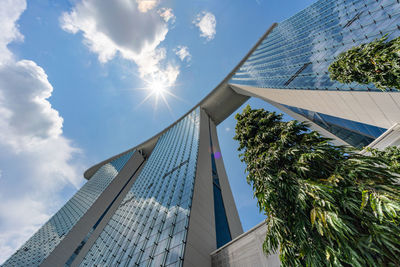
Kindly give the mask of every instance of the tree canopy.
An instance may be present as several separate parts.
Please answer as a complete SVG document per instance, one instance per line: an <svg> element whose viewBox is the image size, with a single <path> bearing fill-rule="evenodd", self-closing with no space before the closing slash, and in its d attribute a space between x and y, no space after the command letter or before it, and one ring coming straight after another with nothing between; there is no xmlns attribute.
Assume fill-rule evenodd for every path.
<svg viewBox="0 0 400 267"><path fill-rule="evenodd" d="M328 138L323 137L314 131L310 131L306 124L295 121L284 122L281 115L261 109L252 110L248 105L242 113L236 115L237 122L235 139L239 141L240 159L247 164L247 182L252 185L260 210L267 215L266 224L268 229L263 247L265 253L270 254L279 250L282 266L400 266L400 229L399 225L400 201L400 188L396 174L399 170L400 152L398 148L391 148L382 152L371 150L369 156L360 154L348 147L333 145Z"/></svg>
<svg viewBox="0 0 400 267"><path fill-rule="evenodd" d="M342 83L349 83L356 82L360 84L368 84L373 83L376 88L384 90L390 88L394 88L400 91L400 36L386 43L387 37L385 36L371 42L354 47L345 52L340 54L334 62L329 67L330 77L332 80L336 80Z"/></svg>

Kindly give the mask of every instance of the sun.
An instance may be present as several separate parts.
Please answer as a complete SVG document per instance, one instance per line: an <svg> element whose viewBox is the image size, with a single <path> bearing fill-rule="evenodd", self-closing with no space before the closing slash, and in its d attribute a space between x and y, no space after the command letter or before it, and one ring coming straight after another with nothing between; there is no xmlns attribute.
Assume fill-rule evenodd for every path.
<svg viewBox="0 0 400 267"><path fill-rule="evenodd" d="M161 99L162 101L166 106L172 115L172 111L167 99L167 96L171 96L175 98L180 99L179 97L173 94L170 90L172 89L173 85L166 79L162 79L162 77L153 77L149 79L143 79L145 85L143 88L139 88L137 89L145 90L147 93L146 97L141 101L137 107L141 106L142 104L151 98L153 98L154 102L153 109L157 111L159 100Z"/></svg>
<svg viewBox="0 0 400 267"><path fill-rule="evenodd" d="M166 91L167 89L167 85L161 81L158 81L157 80L150 82L148 85L148 89L150 90L151 94L159 95L163 95Z"/></svg>

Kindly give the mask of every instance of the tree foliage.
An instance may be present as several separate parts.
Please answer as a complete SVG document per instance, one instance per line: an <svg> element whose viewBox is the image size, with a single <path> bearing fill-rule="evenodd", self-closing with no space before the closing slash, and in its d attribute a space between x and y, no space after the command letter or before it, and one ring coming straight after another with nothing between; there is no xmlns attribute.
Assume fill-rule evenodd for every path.
<svg viewBox="0 0 400 267"><path fill-rule="evenodd" d="M345 52L340 54L337 59L329 67L330 77L332 80L336 80L342 83L349 83L356 82L362 84L374 83L375 87L384 90L388 88L394 88L400 90L400 36L386 43L387 38L386 36L371 42L354 47Z"/></svg>
<svg viewBox="0 0 400 267"><path fill-rule="evenodd" d="M348 147L332 145L329 139L323 137L314 131L309 131L306 124L295 121L283 122L281 115L261 109L253 110L248 105L241 114L236 115L237 122L235 139L239 141L239 150L242 151L241 160L247 164L247 182L252 185L260 210L267 215L266 222L268 229L263 248L267 255L279 250L282 266L400 266L400 229L399 225L400 205L400 187L394 171L399 172L400 149L391 148L383 152L372 150L370 156L362 155Z"/></svg>

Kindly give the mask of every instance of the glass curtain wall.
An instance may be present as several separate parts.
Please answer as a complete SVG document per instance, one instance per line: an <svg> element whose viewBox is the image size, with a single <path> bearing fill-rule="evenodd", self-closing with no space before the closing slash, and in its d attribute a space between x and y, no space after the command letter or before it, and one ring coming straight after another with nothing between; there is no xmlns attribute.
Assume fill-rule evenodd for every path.
<svg viewBox="0 0 400 267"><path fill-rule="evenodd" d="M369 42L387 35L388 41L400 35L400 3L396 0L321 0L277 25L273 30L262 42L232 78L229 83L247 85L264 88L322 90L364 90L379 91L373 85L345 84L330 80L328 73L328 67L340 53L360 44Z"/></svg>
<svg viewBox="0 0 400 267"><path fill-rule="evenodd" d="M368 145L372 142L378 137L386 131L386 129L374 126L340 118L320 113L299 108L290 106L284 105L288 109L299 114L300 114L321 127L327 130L347 143L351 145L360 149Z"/></svg>
<svg viewBox="0 0 400 267"><path fill-rule="evenodd" d="M38 266L48 256L92 205L118 174L135 151L129 151L118 158L104 165L92 176L90 180L85 183L73 197L18 250L5 262L3 266Z"/></svg>
<svg viewBox="0 0 400 267"><path fill-rule="evenodd" d="M199 140L199 130L200 110L197 108L162 135L159 139L154 149L144 167L115 213L82 261L80 266L182 266L190 212L197 161Z"/></svg>
<svg viewBox="0 0 400 267"><path fill-rule="evenodd" d="M373 84L361 85L356 83L344 84L329 79L328 67L339 54L353 47L385 36L390 40L400 36L400 2L396 0L320 0L288 19L278 24L256 49L235 74L229 82L233 84L246 85L262 88L302 90L378 91ZM377 133L383 133L386 129L342 119L292 106L285 106L291 110L306 117L328 131L355 147L362 147L367 145L378 137ZM393 93L400 93L389 89Z"/></svg>

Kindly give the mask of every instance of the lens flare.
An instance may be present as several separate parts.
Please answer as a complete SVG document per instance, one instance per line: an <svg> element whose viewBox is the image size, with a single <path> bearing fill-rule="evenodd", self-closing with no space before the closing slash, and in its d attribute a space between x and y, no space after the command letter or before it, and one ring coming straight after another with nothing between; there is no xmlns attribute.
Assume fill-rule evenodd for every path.
<svg viewBox="0 0 400 267"><path fill-rule="evenodd" d="M167 96L171 96L175 98L183 101L181 98L172 93L171 93L170 89L172 88L174 84L169 84L171 83L167 80L155 77L154 77L150 79L143 79L145 86L142 88L137 88L139 89L147 91L147 94L145 98L141 101L137 107L139 107L145 102L151 98L155 99L154 100L154 104L153 106L154 110L157 110L159 101L161 97L163 103L165 104L172 116L172 110L167 100Z"/></svg>

